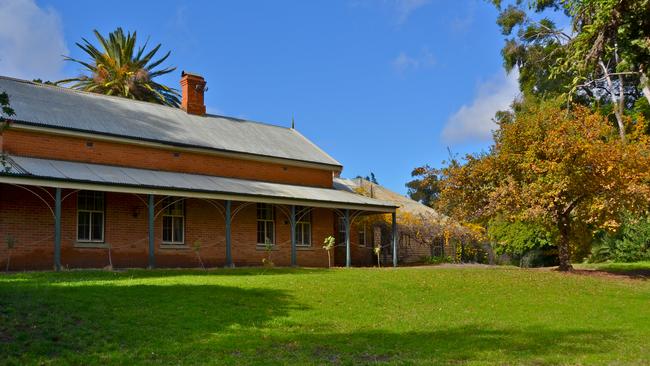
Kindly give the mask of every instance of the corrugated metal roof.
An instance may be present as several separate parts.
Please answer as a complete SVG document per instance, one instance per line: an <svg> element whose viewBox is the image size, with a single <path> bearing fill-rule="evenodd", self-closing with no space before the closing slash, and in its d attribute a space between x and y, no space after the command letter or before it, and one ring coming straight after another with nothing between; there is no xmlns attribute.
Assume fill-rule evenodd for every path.
<svg viewBox="0 0 650 366"><path fill-rule="evenodd" d="M359 189L366 194L372 193L373 198L386 202L390 202L399 207L401 212L407 212L416 215L423 215L441 220L446 220L447 218L432 208L386 188L380 185L361 178L350 179L338 178L334 178L334 188L341 190L345 190L349 192L359 192Z"/></svg>
<svg viewBox="0 0 650 366"><path fill-rule="evenodd" d="M122 98L83 92L59 87L40 84L0 76L0 89L10 94L11 106L16 112L15 120L50 127L159 142L180 146L188 146L266 156L338 166L342 165L295 130L288 128L243 120L213 115L199 116L191 115L180 109Z"/></svg>
<svg viewBox="0 0 650 366"><path fill-rule="evenodd" d="M358 206L371 206L377 208L385 208L388 212L397 206L389 202L373 199L343 190L291 185L212 176L160 171L85 163L15 156L6 156L8 170L0 173L0 183L2 176L47 179L70 182L137 187L156 188L170 190L177 190L247 196L254 196L294 200L339 204Z"/></svg>

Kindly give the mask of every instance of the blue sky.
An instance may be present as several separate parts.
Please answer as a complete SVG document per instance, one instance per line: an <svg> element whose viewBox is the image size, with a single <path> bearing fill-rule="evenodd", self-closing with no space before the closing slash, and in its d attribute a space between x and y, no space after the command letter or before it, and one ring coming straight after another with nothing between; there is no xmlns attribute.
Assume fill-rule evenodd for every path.
<svg viewBox="0 0 650 366"><path fill-rule="evenodd" d="M503 38L495 24L496 11L488 2L480 0L389 0L251 1L113 1L109 2L33 0L0 0L0 74L29 79L38 78L53 80L78 74L80 70L76 65L62 62L61 54L84 58L75 44L82 37L91 38L93 28L105 34L118 26L137 31L141 41L149 37L151 44L163 43L163 50L173 51L167 64L178 66L177 72L162 79L164 83L178 88L181 69L203 74L208 82L206 101L209 112L289 126L294 115L297 129L324 149L345 166L343 176L365 175L372 171L384 186L403 193L413 167L425 164L439 166L448 156L448 148L458 154L485 149L490 141L491 118L495 111L508 105L517 92L516 75L504 75L500 54Z"/></svg>

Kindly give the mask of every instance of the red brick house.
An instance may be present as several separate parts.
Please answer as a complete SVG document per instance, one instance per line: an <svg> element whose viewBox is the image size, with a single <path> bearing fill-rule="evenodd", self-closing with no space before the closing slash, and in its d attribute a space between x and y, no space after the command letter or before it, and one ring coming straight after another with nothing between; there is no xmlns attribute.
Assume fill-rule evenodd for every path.
<svg viewBox="0 0 650 366"><path fill-rule="evenodd" d="M197 267L200 259L207 266L260 265L270 244L273 263L278 265L327 266L327 256L322 247L323 238L331 235L340 237L336 251L337 265L362 265L372 263L372 246L355 234L354 219L363 215L396 212L395 204L334 188L334 180L343 169L339 163L294 129L206 114L203 100L204 78L183 72L181 83L183 96L181 109L121 98L94 94L4 77L0 77L0 90L7 92L16 114L0 135L0 264L10 258L11 270L62 268L100 268L112 263L114 267Z"/></svg>

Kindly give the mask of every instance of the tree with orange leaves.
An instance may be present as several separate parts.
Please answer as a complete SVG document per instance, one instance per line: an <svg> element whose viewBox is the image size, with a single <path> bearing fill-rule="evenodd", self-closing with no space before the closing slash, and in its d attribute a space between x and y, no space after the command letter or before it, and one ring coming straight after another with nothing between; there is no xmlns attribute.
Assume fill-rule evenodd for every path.
<svg viewBox="0 0 650 366"><path fill-rule="evenodd" d="M647 209L650 196L650 140L644 132L646 125L642 117L635 121L627 120L628 138L626 143L619 139L617 131L607 117L579 105L565 110L556 102L522 104L515 115L503 119L494 135L495 145L486 153L466 156L464 164L454 159L441 173L439 205L443 211L461 220L483 222L498 215L514 221L536 222L558 231L557 244L561 271L571 270L569 247L572 227L577 220L602 228L616 228L622 210L637 212Z"/></svg>

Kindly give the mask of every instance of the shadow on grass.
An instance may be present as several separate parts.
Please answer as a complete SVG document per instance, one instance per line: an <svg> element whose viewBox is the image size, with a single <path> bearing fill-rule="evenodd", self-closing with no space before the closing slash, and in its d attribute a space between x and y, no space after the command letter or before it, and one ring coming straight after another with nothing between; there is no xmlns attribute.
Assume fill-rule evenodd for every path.
<svg viewBox="0 0 650 366"><path fill-rule="evenodd" d="M288 294L281 290L207 285L166 284L161 286L136 284L116 285L94 284L70 285L26 280L0 282L0 364L44 363L55 359L64 364L113 363L123 364L130 360L148 360L160 352L176 351L178 359L187 355L189 345L200 344L219 334L240 329L252 329L263 326L275 318L286 316L290 310L306 309L293 302ZM106 279L100 272L88 274L97 274L96 279Z"/></svg>
<svg viewBox="0 0 650 366"><path fill-rule="evenodd" d="M554 365L562 363L577 364L585 357L592 357L597 360L614 361L616 356L606 345L614 339L625 342L624 332L613 330L583 330L579 329L557 330L539 328L533 329L495 329L488 327L464 326L428 331L391 332L383 331L364 331L348 333L292 334L266 339L261 343L240 344L230 342L235 339L224 339L224 344L233 344L229 362L234 364L264 362L264 360L282 360L287 363L342 364L394 363L399 364L462 364L471 362L493 364L521 364Z"/></svg>

